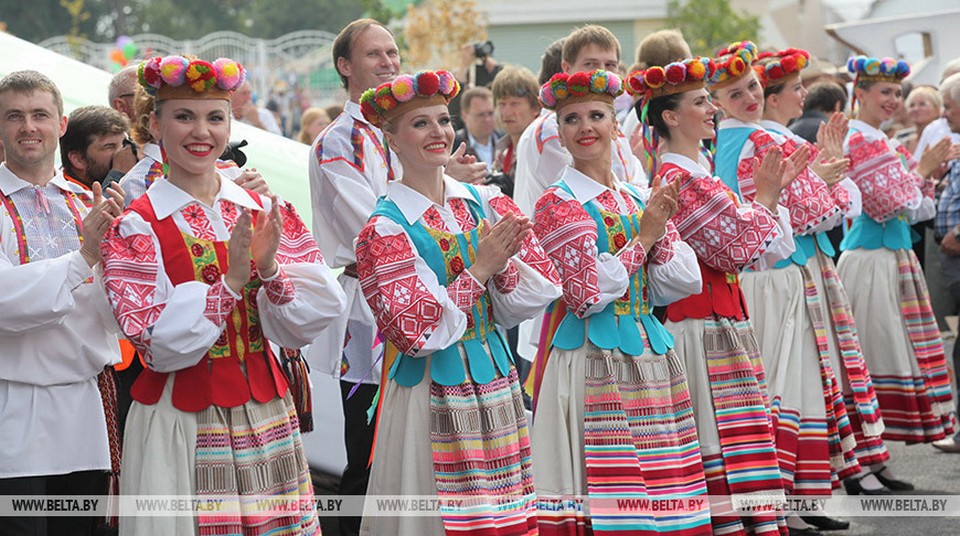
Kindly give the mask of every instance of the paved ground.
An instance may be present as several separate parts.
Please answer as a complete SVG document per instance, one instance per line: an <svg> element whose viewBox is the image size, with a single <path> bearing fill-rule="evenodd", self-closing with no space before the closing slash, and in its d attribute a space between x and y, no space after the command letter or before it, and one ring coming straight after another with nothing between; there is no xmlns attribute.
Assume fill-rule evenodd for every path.
<svg viewBox="0 0 960 536"><path fill-rule="evenodd" d="M917 445L907 446L902 443L887 442L891 456L890 467L898 477L913 483L917 489L904 495L950 495L960 497L960 454L944 454L929 445ZM898 536L902 535L923 536L931 535L960 536L960 512L952 512L953 517L870 517L850 518L851 528L846 531L827 533L839 536ZM323 475L315 475L314 480L318 495L336 495L338 479ZM340 536L336 518L322 516L321 524L324 536ZM949 340L946 345L948 360L952 351L953 341ZM842 488L837 494L844 494Z"/></svg>

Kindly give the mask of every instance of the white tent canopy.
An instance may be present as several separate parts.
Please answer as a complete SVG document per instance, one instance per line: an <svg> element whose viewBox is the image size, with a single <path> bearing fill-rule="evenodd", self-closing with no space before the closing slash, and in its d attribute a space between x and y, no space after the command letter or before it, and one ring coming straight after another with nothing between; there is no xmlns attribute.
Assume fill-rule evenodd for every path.
<svg viewBox="0 0 960 536"><path fill-rule="evenodd" d="M19 70L37 70L50 77L59 88L63 96L66 114L78 107L95 104L107 105L108 86L112 77L110 73L53 52L0 31L0 77ZM232 125L232 141L246 139L249 144L241 150L249 157L245 167L256 168L262 173L273 191L294 204L309 229L311 216L307 166L309 147L301 143L234 121Z"/></svg>

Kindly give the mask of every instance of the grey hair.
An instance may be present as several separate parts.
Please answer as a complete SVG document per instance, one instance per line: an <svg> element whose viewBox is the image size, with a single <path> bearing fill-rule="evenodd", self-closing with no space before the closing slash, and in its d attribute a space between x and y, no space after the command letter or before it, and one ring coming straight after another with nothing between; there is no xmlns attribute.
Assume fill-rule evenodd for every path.
<svg viewBox="0 0 960 536"><path fill-rule="evenodd" d="M955 104L960 104L960 72L957 72L944 80L941 84L939 89L940 93L944 99L948 99Z"/></svg>
<svg viewBox="0 0 960 536"><path fill-rule="evenodd" d="M113 101L120 97L123 87L127 81L131 79L136 82L138 74L138 65L130 65L115 74L110 83L108 89L108 103L112 106ZM134 90L137 88L134 85Z"/></svg>

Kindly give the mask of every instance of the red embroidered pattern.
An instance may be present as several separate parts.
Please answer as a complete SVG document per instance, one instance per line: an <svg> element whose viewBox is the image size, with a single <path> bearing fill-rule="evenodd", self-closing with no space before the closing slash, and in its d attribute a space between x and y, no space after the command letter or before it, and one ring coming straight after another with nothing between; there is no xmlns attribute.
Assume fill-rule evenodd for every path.
<svg viewBox="0 0 960 536"><path fill-rule="evenodd" d="M476 225L464 200L459 198L452 198L449 202L449 207L453 214L458 225L460 226L461 232L467 232L476 227Z"/></svg>
<svg viewBox="0 0 960 536"><path fill-rule="evenodd" d="M665 163L661 169L661 175L667 183L677 180L682 181L679 196L679 211L672 219L679 234L704 264L721 272L734 273L757 261L770 244L780 233L776 217L767 210L755 205L740 207L735 200L736 196L716 177L696 178L675 164Z"/></svg>
<svg viewBox="0 0 960 536"><path fill-rule="evenodd" d="M666 223L666 231L663 237L657 241L651 251L651 262L655 264L665 264L672 260L675 253L674 244L682 240L673 221L671 220Z"/></svg>
<svg viewBox="0 0 960 536"><path fill-rule="evenodd" d="M520 278L520 274L518 268L512 262L508 262L507 266L505 270L495 275L493 279L496 289L502 294L508 294L514 290L519 282Z"/></svg>
<svg viewBox="0 0 960 536"><path fill-rule="evenodd" d="M233 309L236 305L237 300L231 295L222 278L213 283L207 291L206 304L204 311L204 316L212 323L218 326L223 326L230 316Z"/></svg>
<svg viewBox="0 0 960 536"><path fill-rule="evenodd" d="M535 233L530 233L524 240L518 253L520 260L554 284L561 284L560 276L554 264L538 241ZM523 213L511 198L503 195L497 195L489 201L490 207L501 217L511 213L522 215Z"/></svg>
<svg viewBox="0 0 960 536"><path fill-rule="evenodd" d="M798 234L806 232L840 211L822 179L818 177L805 167L786 189L781 192L780 204L788 209L792 228ZM750 134L749 140L754 143L754 153L739 160L737 173L742 197L746 202L752 202L756 194L754 179L754 156L761 161L770 149L778 146L775 140L768 132L757 130ZM793 154L799 147L793 140L787 139L781 147L785 158Z"/></svg>
<svg viewBox="0 0 960 536"><path fill-rule="evenodd" d="M577 200L564 200L558 195L556 187L550 187L537 202L534 231L547 254L553 261L559 272L563 286L563 294L561 299L566 307L579 317L583 317L588 308L599 301L600 294L596 263L596 247L597 233L596 224Z"/></svg>
<svg viewBox="0 0 960 536"><path fill-rule="evenodd" d="M448 296L454 303L458 309L470 316L473 307L485 291L485 287L479 284L473 276L463 271L452 284L448 285L446 289Z"/></svg>
<svg viewBox="0 0 960 536"><path fill-rule="evenodd" d="M155 323L163 309L162 305L153 305L158 269L156 253L152 237L140 233L123 238L119 235L119 219L114 222L101 243L105 284L107 295L112 305L118 323L124 334L140 348L147 349L144 359L150 363L148 333L147 328Z"/></svg>
<svg viewBox="0 0 960 536"><path fill-rule="evenodd" d="M860 189L863 195L863 209L866 214L877 222L883 223L901 214L916 196L916 188L923 184L922 178L906 169L897 153L891 149L884 140L867 141L862 132L854 132L849 139L847 155L851 162L851 178Z"/></svg>
<svg viewBox="0 0 960 536"><path fill-rule="evenodd" d="M443 310L442 305L429 291L416 273L414 251L406 235L380 236L375 229L378 217L370 220L361 231L357 244L358 273L363 293L384 335L395 344L400 352L409 355L416 355L439 321Z"/></svg>
<svg viewBox="0 0 960 536"><path fill-rule="evenodd" d="M427 209L422 217L427 226L436 230L449 233L450 231L439 212L436 206L431 206Z"/></svg>
<svg viewBox="0 0 960 536"><path fill-rule="evenodd" d="M282 305L290 302L295 298L295 293L293 285L282 266L281 266L276 277L268 281L263 281L263 287L270 302L276 305ZM254 304L256 300L251 300Z"/></svg>
<svg viewBox="0 0 960 536"><path fill-rule="evenodd" d="M197 202L193 202L179 210L181 215L189 226L194 236L198 239L216 241L217 237L203 207Z"/></svg>
<svg viewBox="0 0 960 536"><path fill-rule="evenodd" d="M312 235L296 212L292 204L286 202L279 206L283 224L283 229L276 256L278 264L313 263L324 263L324 258Z"/></svg>

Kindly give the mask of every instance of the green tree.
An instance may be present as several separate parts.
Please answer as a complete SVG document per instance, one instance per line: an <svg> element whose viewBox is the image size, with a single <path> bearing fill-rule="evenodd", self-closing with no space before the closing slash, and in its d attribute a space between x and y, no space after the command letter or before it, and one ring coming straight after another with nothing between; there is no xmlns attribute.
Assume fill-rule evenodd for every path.
<svg viewBox="0 0 960 536"><path fill-rule="evenodd" d="M720 49L735 41L748 40L756 41L759 36L760 22L757 16L738 13L732 9L728 0L688 0L684 2L680 0L668 0L667 8L668 24L681 30L694 55L712 56Z"/></svg>

